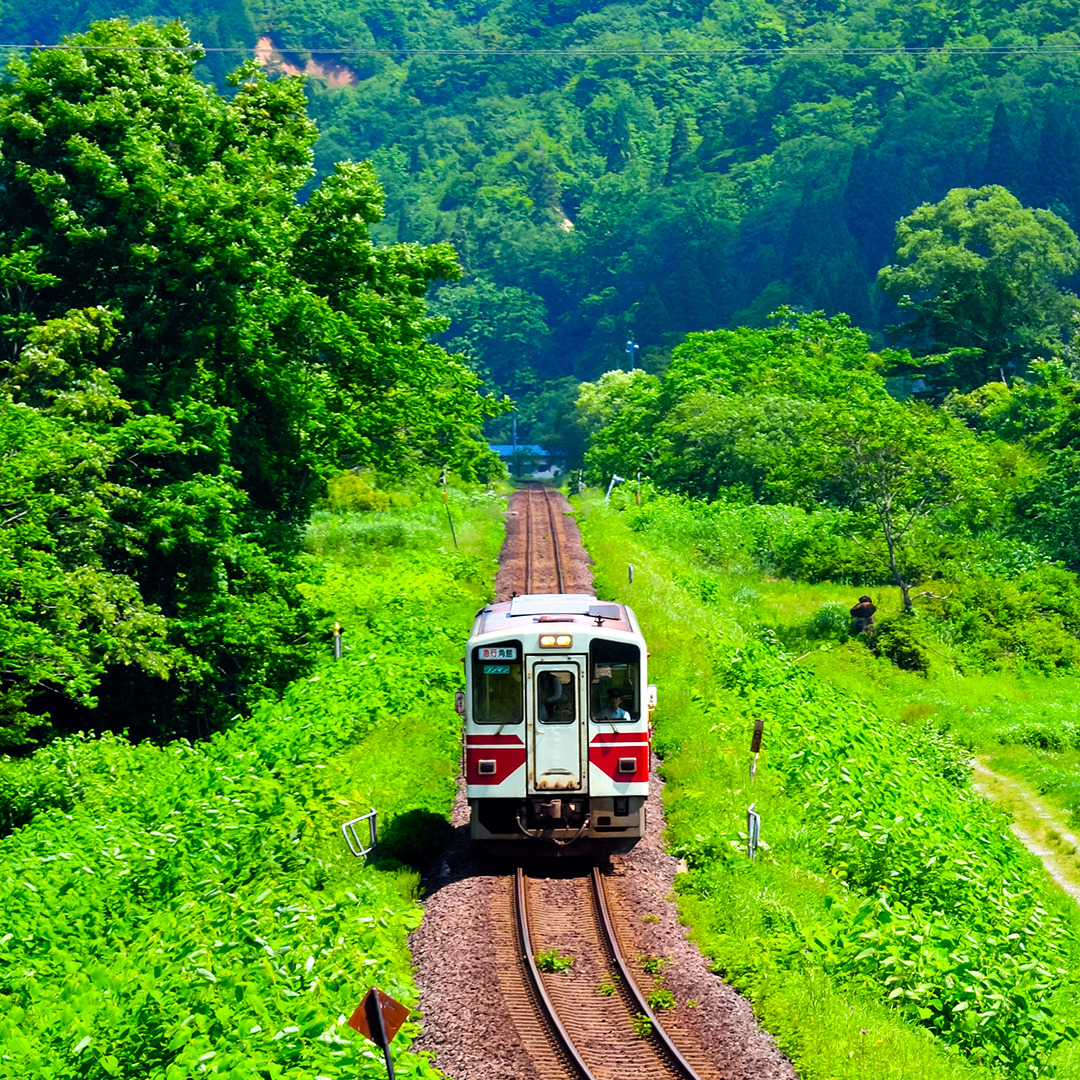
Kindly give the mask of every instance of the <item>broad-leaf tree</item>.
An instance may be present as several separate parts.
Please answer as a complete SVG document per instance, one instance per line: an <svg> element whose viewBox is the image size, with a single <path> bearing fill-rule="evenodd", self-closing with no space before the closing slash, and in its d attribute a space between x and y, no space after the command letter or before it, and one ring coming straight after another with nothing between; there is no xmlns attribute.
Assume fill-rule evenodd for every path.
<svg viewBox="0 0 1080 1080"><path fill-rule="evenodd" d="M773 481L797 501L830 505L851 510L855 537L874 551L900 591L904 610L911 610L910 582L904 568L906 551L916 525L964 501L969 502L971 520L977 519L987 472L985 453L966 427L942 412L922 403L856 399L817 417L803 430L803 438L788 460L774 471Z"/></svg>
<svg viewBox="0 0 1080 1080"><path fill-rule="evenodd" d="M375 247L368 230L382 213L382 194L370 165L343 164L301 203L299 196L312 179L313 127L299 79L269 80L251 63L236 71L228 97L198 81L193 69L201 54L178 23L162 27L116 21L96 24L68 45L13 61L0 100L0 368L14 407L54 408L19 376L36 327L91 307L109 312L110 333L88 349L119 405L108 425L112 456L96 465L104 523L86 549L86 562L135 583L139 604L164 623L167 645L189 659L167 685L152 670L102 646L92 666L114 722L142 730L187 730L176 709L217 722L295 671L310 625L294 586L298 534L327 477L355 464L402 472L426 463L481 477L499 466L478 438L483 419L504 405L481 394L479 378L428 340L443 324L428 317L424 299L432 282L459 273L449 245ZM62 371L48 392L66 393ZM67 539L50 540L64 559ZM70 700L90 701L88 688Z"/></svg>
<svg viewBox="0 0 1080 1080"><path fill-rule="evenodd" d="M914 336L922 349L943 365L945 386L967 389L1023 371L1031 359L1050 356L1061 347L1062 337L1080 300L1060 287L1080 266L1080 242L1068 224L1049 210L1025 208L1007 189L994 185L983 188L954 188L938 204L924 204L896 224L896 262L880 270L877 283L903 308L914 314L903 330Z"/></svg>

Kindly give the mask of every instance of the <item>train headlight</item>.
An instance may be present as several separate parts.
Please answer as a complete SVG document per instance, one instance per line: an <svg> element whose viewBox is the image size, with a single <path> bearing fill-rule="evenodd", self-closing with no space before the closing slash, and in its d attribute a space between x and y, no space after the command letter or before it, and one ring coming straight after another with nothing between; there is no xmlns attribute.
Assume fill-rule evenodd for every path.
<svg viewBox="0 0 1080 1080"><path fill-rule="evenodd" d="M539 639L539 646L542 648L554 648L567 649L572 646L573 639L571 635L559 634L561 635L549 635L541 635Z"/></svg>

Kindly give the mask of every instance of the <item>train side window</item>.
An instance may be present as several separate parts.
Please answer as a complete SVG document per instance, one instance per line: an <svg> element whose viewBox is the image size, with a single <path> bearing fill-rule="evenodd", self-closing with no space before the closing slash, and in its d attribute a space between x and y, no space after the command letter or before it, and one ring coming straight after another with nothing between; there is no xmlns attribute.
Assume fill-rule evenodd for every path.
<svg viewBox="0 0 1080 1080"><path fill-rule="evenodd" d="M551 724L570 724L576 721L577 688L574 673L570 671L544 669L539 672L537 678L537 717L541 722Z"/></svg>
<svg viewBox="0 0 1080 1080"><path fill-rule="evenodd" d="M630 643L594 639L590 646L590 716L596 722L629 722L638 720L641 715L640 648Z"/></svg>
<svg viewBox="0 0 1080 1080"><path fill-rule="evenodd" d="M505 641L490 645L478 646L473 649L472 662L472 718L475 723L504 725L522 723L524 710L522 648L520 641Z"/></svg>

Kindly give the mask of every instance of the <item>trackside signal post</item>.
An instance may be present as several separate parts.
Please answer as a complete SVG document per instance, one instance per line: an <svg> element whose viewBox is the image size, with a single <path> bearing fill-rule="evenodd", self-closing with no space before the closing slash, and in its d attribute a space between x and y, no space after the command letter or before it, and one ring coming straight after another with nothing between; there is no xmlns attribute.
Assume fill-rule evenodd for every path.
<svg viewBox="0 0 1080 1080"><path fill-rule="evenodd" d="M352 1027L383 1050L389 1080L395 1080L393 1063L389 1044L409 1015L409 1008L372 986L368 993L347 1022Z"/></svg>

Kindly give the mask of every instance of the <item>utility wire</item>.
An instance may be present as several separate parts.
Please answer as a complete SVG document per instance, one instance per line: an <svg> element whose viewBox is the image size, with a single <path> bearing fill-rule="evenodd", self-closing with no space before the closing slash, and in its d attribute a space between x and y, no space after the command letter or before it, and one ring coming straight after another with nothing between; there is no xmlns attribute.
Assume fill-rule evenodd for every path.
<svg viewBox="0 0 1080 1080"><path fill-rule="evenodd" d="M729 57L780 56L847 56L930 55L937 54L983 56L1080 56L1080 46L1035 45L1027 46L978 47L943 44L938 46L861 47L827 45L772 47L659 48L632 48L604 49L589 47L510 49L503 48L447 49L420 47L373 47L325 48L317 46L271 46L272 51L318 55L364 56L519 57L533 56L566 58L678 56ZM186 47L43 44L0 43L1 51L148 52L257 55L257 49L242 47L207 47L195 44Z"/></svg>

